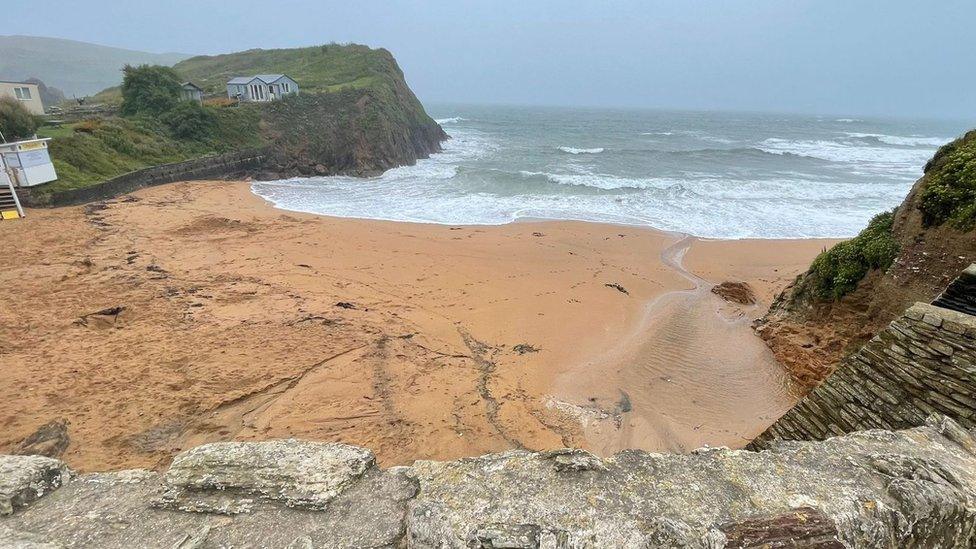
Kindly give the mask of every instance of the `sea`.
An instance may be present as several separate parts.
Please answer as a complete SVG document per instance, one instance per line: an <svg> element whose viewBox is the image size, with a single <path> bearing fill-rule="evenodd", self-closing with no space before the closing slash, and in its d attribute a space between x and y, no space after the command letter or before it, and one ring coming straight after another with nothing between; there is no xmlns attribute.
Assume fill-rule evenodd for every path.
<svg viewBox="0 0 976 549"><path fill-rule="evenodd" d="M719 239L853 237L875 215L899 205L935 151L973 125L973 121L921 120L847 116L811 116L759 113L457 105L430 105L428 111L451 137L438 155L372 178L336 176L289 179L254 183L252 191L283 209L334 216L455 225L496 225L522 220L578 220L643 226L702 237Z"/></svg>

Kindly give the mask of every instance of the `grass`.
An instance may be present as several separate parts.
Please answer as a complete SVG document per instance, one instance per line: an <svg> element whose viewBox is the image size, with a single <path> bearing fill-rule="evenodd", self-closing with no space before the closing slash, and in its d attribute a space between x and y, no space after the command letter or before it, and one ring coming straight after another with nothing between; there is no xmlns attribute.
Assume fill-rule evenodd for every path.
<svg viewBox="0 0 976 549"><path fill-rule="evenodd" d="M921 194L919 208L923 215L923 221L927 227L945 224L962 231L968 231L976 228L976 131L972 131L963 137L941 148L926 167L927 183Z"/></svg>
<svg viewBox="0 0 976 549"><path fill-rule="evenodd" d="M126 173L151 166L181 161L210 154L260 146L265 144L257 131L260 114L256 108L247 107L212 110L217 121L214 134L206 140L180 140L170 136L170 130L159 121L148 118L128 118L114 117L102 120L90 120L59 128L44 128L52 139L50 145L50 154L58 174L58 180L34 189L38 193L51 193L90 186Z"/></svg>
<svg viewBox="0 0 976 549"><path fill-rule="evenodd" d="M198 56L183 61L174 66L178 73L210 92L222 92L228 80L236 76L273 73L285 73L298 82L302 92L314 92L335 91L348 87L357 88L373 87L393 80L402 79L402 74L392 55L386 49L372 49L366 46L329 44L321 46L291 49L255 49L242 52L212 56Z"/></svg>
<svg viewBox="0 0 976 549"><path fill-rule="evenodd" d="M814 295L821 300L836 300L853 291L870 270L888 268L899 252L899 246L892 234L894 210L874 216L868 226L852 239L838 244L816 257L811 268Z"/></svg>
<svg viewBox="0 0 976 549"><path fill-rule="evenodd" d="M39 138L64 138L73 136L75 124L64 124L59 127L49 126L43 126L37 129L37 134Z"/></svg>

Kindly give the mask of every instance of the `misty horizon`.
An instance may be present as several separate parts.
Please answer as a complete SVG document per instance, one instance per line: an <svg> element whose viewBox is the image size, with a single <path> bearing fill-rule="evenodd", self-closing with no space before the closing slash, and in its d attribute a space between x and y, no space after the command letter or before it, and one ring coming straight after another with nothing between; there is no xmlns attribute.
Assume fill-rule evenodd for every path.
<svg viewBox="0 0 976 549"><path fill-rule="evenodd" d="M331 43L354 43L391 50L421 101L435 103L752 112L957 119L976 118L976 103L970 99L976 76L966 70L968 22L976 18L976 6L959 0L928 7L905 1L886 3L882 9L836 2L740 1L713 6L626 1L610 6L548 2L525 5L507 1L488 6L475 3L368 2L355 6L334 2L312 5L299 1L286 2L273 12L253 0L238 2L233 14L215 14L210 2L173 1L164 6L127 6L111 1L96 2L100 10L58 0L44 13L17 7L8 8L5 34L60 38L145 52L211 55L254 49L294 48Z"/></svg>

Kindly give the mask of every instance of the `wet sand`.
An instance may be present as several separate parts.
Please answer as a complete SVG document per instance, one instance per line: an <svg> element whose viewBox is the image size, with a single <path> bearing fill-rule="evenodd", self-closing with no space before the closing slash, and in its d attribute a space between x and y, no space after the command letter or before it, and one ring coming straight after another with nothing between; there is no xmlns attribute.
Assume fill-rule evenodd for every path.
<svg viewBox="0 0 976 549"><path fill-rule="evenodd" d="M575 445L607 453L624 447L684 451L706 444L740 446L787 409L793 400L782 371L748 325L777 290L808 265L825 243L813 241L702 241L640 228L573 222L532 222L493 227L459 227L329 218L277 210L250 193L246 182L198 182L155 187L104 204L28 212L27 220L0 225L0 252L7 258L0 279L9 297L0 302L0 348L5 374L0 380L0 452L9 451L46 421L68 419L71 442L64 458L81 471L163 466L182 448L209 441L298 437L354 443L372 448L384 466L425 458L448 459L517 447L540 449ZM761 303L753 307L732 306L708 291L714 283L730 279L744 280L754 287ZM92 314L122 306L118 314Z"/></svg>

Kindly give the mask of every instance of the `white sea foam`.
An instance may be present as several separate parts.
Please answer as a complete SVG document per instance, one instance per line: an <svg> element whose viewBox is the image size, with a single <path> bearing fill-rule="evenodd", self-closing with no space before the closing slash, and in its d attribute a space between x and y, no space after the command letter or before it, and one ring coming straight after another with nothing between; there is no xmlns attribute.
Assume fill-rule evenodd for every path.
<svg viewBox="0 0 976 549"><path fill-rule="evenodd" d="M827 140L792 140L776 138L770 138L763 141L759 148L764 151L776 154L792 154L836 162L862 163L866 165L876 164L883 168L901 169L905 167L919 171L933 152L927 149L909 149L867 145Z"/></svg>
<svg viewBox="0 0 976 549"><path fill-rule="evenodd" d="M571 147L561 146L557 148L562 151L567 153L576 155L581 154L598 154L604 152L605 148L577 148Z"/></svg>
<svg viewBox="0 0 976 549"><path fill-rule="evenodd" d="M845 135L852 138L872 138L887 144L899 146L926 147L938 147L950 142L952 138L941 137L907 136L897 136L873 133L845 132Z"/></svg>
<svg viewBox="0 0 976 549"><path fill-rule="evenodd" d="M665 136L669 136L674 135L674 132L669 131L665 131L663 132L643 132L639 135L650 135Z"/></svg>
<svg viewBox="0 0 976 549"><path fill-rule="evenodd" d="M449 117L451 118L435 119L435 122L442 125L447 124L454 124L463 121L468 120L462 117Z"/></svg>
<svg viewBox="0 0 976 549"><path fill-rule="evenodd" d="M459 117L440 120L453 138L443 143L443 152L374 178L322 177L254 183L254 192L285 209L335 216L449 224L504 224L521 218L568 219L641 225L713 238L771 238L846 237L857 233L874 214L899 204L941 139L932 136L946 134L953 130L902 130L855 126L864 133L836 134L784 125L778 137L767 129L748 127L706 127L651 121L617 134L596 124L595 133L519 124L507 130L508 119L491 119L488 112L462 124ZM737 135L740 148L717 147L698 151L673 150L672 144L687 147L685 135L697 140L724 139L724 135ZM670 127L669 131L641 135L680 134L682 142L638 138L641 128ZM641 154L599 154L597 148L561 147L560 143L609 143L608 151L635 151ZM772 154L759 154L751 146Z"/></svg>
<svg viewBox="0 0 976 549"><path fill-rule="evenodd" d="M861 122L863 121L859 119L849 118L839 118L834 120L837 122L846 123L852 123Z"/></svg>

